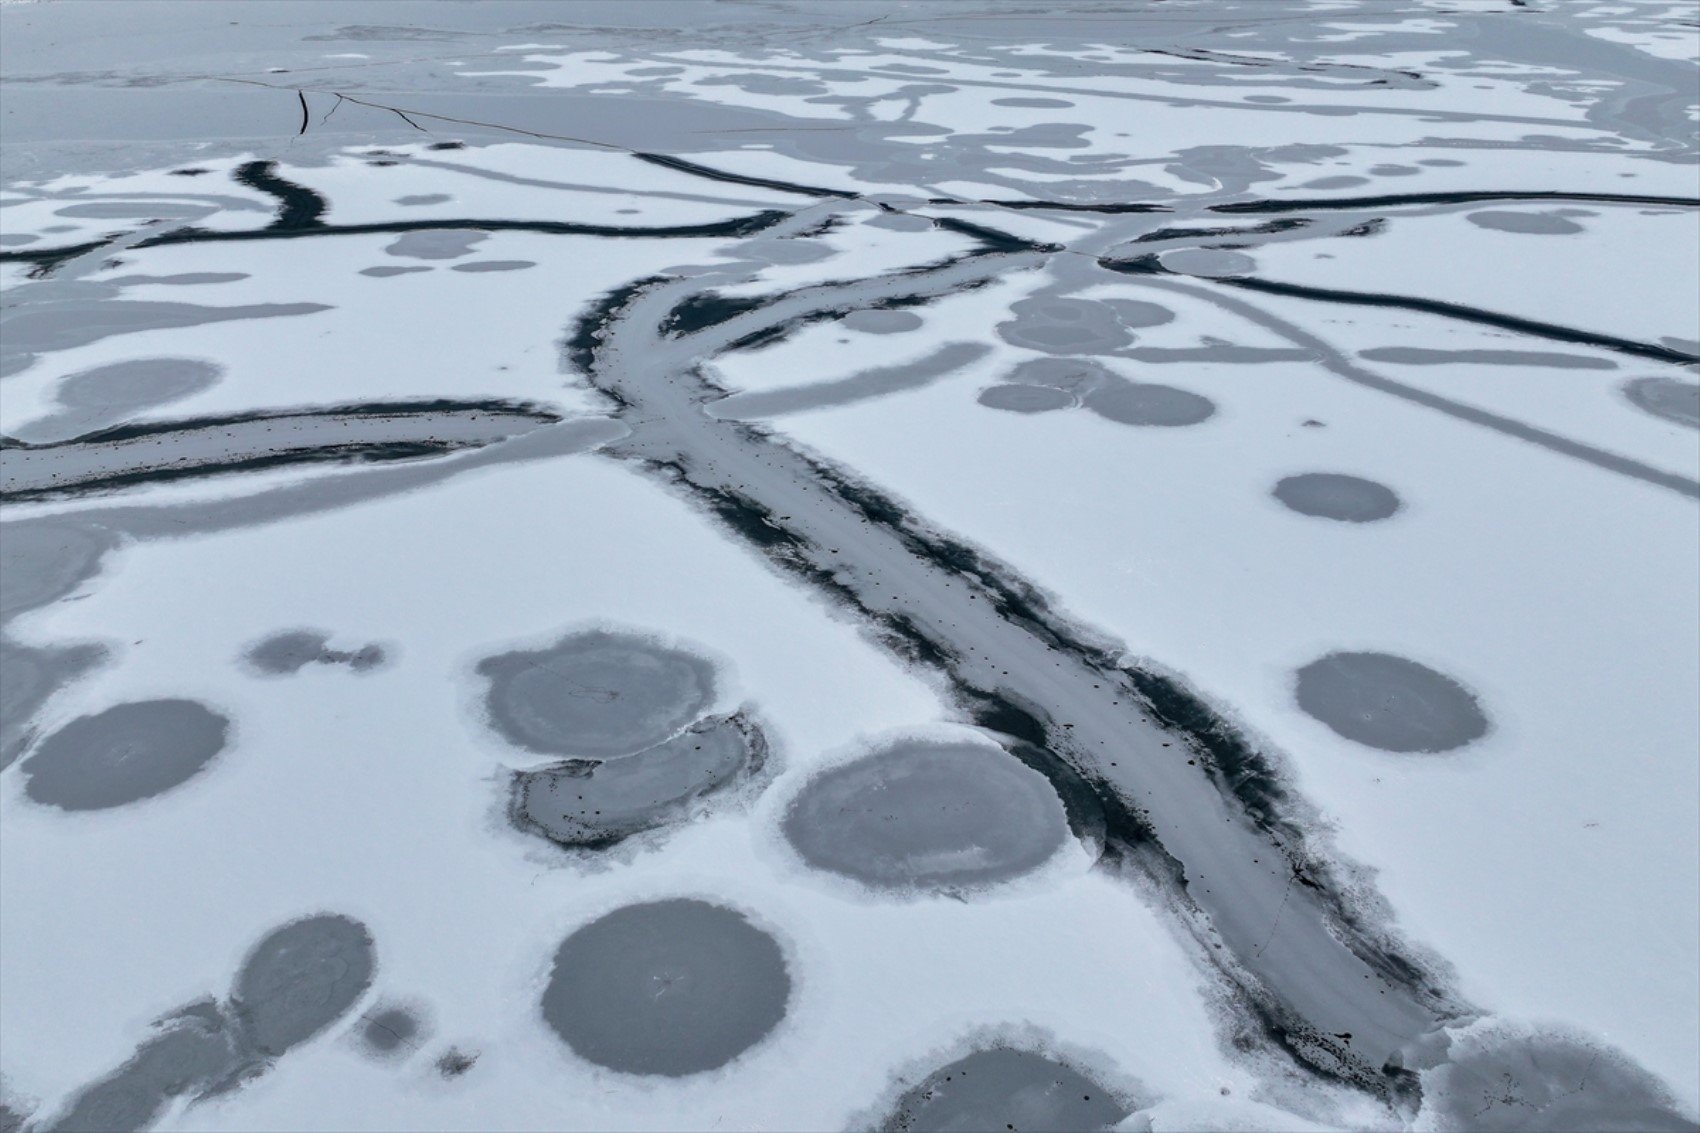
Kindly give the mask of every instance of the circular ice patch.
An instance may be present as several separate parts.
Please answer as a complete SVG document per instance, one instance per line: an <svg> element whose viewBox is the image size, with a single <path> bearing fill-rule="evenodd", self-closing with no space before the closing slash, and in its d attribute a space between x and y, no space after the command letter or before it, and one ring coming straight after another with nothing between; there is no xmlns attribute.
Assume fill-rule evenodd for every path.
<svg viewBox="0 0 1700 1133"><path fill-rule="evenodd" d="M1164 269L1182 274L1206 278L1218 278L1247 275L1255 270L1257 263L1250 257L1234 251L1206 248L1176 250L1161 254L1160 261Z"/></svg>
<svg viewBox="0 0 1700 1133"><path fill-rule="evenodd" d="M1047 862L1064 842L1068 828L1062 804L1048 781L1000 748L983 744L903 741L816 776L801 789L782 821L783 834L807 864L884 889L950 888L1000 882L1028 872Z"/></svg>
<svg viewBox="0 0 1700 1133"><path fill-rule="evenodd" d="M673 899L623 907L578 929L560 946L542 1002L543 1019L581 1058L617 1071L678 1077L711 1070L728 1063L767 1035L784 1018L792 984L778 943L733 910L693 899Z"/></svg>
<svg viewBox="0 0 1700 1133"><path fill-rule="evenodd" d="M863 309L850 312L841 319L841 325L849 329L869 334L889 334L909 332L920 328L923 324L921 317L909 311L876 309Z"/></svg>
<svg viewBox="0 0 1700 1133"><path fill-rule="evenodd" d="M976 1052L940 1068L903 1096L880 1128L891 1133L944 1133L974 1130L1102 1130L1115 1126L1129 1115L1131 1109L1098 1083L1065 1064L1034 1052L1001 1047Z"/></svg>
<svg viewBox="0 0 1700 1133"><path fill-rule="evenodd" d="M1306 473L1283 478L1273 488L1272 495L1290 509L1305 515L1352 523L1371 522L1391 517L1402 506L1399 497L1390 488L1370 480L1340 473Z"/></svg>
<svg viewBox="0 0 1700 1133"><path fill-rule="evenodd" d="M512 786L512 815L517 825L565 846L604 847L632 834L659 826L682 811L692 801L731 781L750 761L752 753L743 731L727 719L706 722L637 755L601 763L577 760L515 775Z"/></svg>
<svg viewBox="0 0 1700 1133"><path fill-rule="evenodd" d="M1087 392L1084 399L1085 407L1103 418L1123 424L1139 426L1178 427L1199 424L1214 415L1217 407L1207 398L1188 391L1160 384L1117 381Z"/></svg>
<svg viewBox="0 0 1700 1133"><path fill-rule="evenodd" d="M1035 414L1068 407L1075 403L1074 397L1066 391L1046 386L1015 384L1001 384L986 388L976 397L979 404L990 408L1024 414Z"/></svg>
<svg viewBox="0 0 1700 1133"><path fill-rule="evenodd" d="M60 404L79 409L142 408L178 400L211 387L223 371L218 365L198 359L160 357L130 360L89 369L69 376L60 383L55 395Z"/></svg>
<svg viewBox="0 0 1700 1133"><path fill-rule="evenodd" d="M404 1048L413 1048L422 1029L421 1020L405 1007L391 1006L366 1016L360 1029L360 1038L369 1051L381 1057L392 1056Z"/></svg>
<svg viewBox="0 0 1700 1133"><path fill-rule="evenodd" d="M491 724L511 743L535 751L598 758L622 757L656 745L698 717L714 697L714 669L705 659L631 635L592 631L568 636L544 650L511 652L484 659L476 670L490 681L486 701Z"/></svg>
<svg viewBox="0 0 1700 1133"><path fill-rule="evenodd" d="M1571 220L1553 214L1499 210L1485 210L1467 214L1465 219L1481 228L1513 233L1554 235L1579 233L1584 231L1583 227Z"/></svg>
<svg viewBox="0 0 1700 1133"><path fill-rule="evenodd" d="M206 766L225 746L230 721L198 702L180 699L162 699L121 704L90 716L79 717L44 739L20 766L26 778L25 793L35 801L67 810L96 810L120 806L160 794L187 781Z"/></svg>
<svg viewBox="0 0 1700 1133"><path fill-rule="evenodd" d="M1088 354L1112 352L1131 344L1131 336L1118 317L1115 307L1099 301L1064 298L1035 298L1015 302L1010 309L1013 319L997 324L997 333L1012 345L1055 354Z"/></svg>
<svg viewBox="0 0 1700 1133"><path fill-rule="evenodd" d="M110 547L111 541L95 529L53 520L14 522L0 526L0 615L9 615L46 604L66 594L98 571L100 559Z"/></svg>
<svg viewBox="0 0 1700 1133"><path fill-rule="evenodd" d="M1437 1128L1485 1133L1606 1133L1612 1131L1643 1133L1694 1133L1695 1124L1678 1113L1658 1079L1616 1051L1557 1035L1469 1035L1453 1045L1450 1060L1422 1075L1423 1108Z"/></svg>
<svg viewBox="0 0 1700 1133"><path fill-rule="evenodd" d="M1050 357L1028 359L1016 366L1006 377L1006 382L1038 386L1046 386L1076 394L1116 381L1116 376L1103 365L1091 359L1083 358Z"/></svg>
<svg viewBox="0 0 1700 1133"><path fill-rule="evenodd" d="M1623 386L1623 391L1631 403L1649 414L1693 428L1700 428L1700 385L1668 377L1654 376L1631 380Z"/></svg>
<svg viewBox="0 0 1700 1133"><path fill-rule="evenodd" d="M1473 694L1451 678L1410 659L1377 652L1333 652L1303 667L1297 673L1296 696L1299 708L1346 738L1382 750L1404 753L1449 751L1474 741L1487 733L1489 724Z"/></svg>
<svg viewBox="0 0 1700 1133"><path fill-rule="evenodd" d="M342 914L320 914L292 922L269 933L251 950L237 979L231 998L245 1026L245 1039L261 1053L275 1057L316 1035L343 1015L367 991L376 968L372 938L363 924Z"/></svg>

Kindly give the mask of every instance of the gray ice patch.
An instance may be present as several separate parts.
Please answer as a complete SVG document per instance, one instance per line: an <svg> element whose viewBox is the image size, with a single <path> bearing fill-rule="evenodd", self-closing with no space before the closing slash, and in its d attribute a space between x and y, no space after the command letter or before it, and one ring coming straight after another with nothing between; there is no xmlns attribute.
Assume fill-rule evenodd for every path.
<svg viewBox="0 0 1700 1133"><path fill-rule="evenodd" d="M603 762L576 760L514 774L510 814L517 826L566 847L604 848L634 834L649 830L686 815L692 803L735 780L747 767L760 762L759 737L748 725L730 717L705 720L675 737L635 755Z"/></svg>
<svg viewBox="0 0 1700 1133"><path fill-rule="evenodd" d="M1028 359L1017 365L1006 377L1007 382L1028 385L1049 387L1078 395L1120 380L1118 376L1103 365L1093 360L1084 358L1053 357Z"/></svg>
<svg viewBox="0 0 1700 1133"><path fill-rule="evenodd" d="M1291 510L1309 516L1354 523L1363 523L1386 519L1399 511L1401 501L1395 492L1383 485L1367 479L1344 474L1319 472L1295 475L1281 479L1272 490L1272 495Z"/></svg>
<svg viewBox="0 0 1700 1133"><path fill-rule="evenodd" d="M503 272L521 270L535 266L535 262L519 260L490 260L486 261L472 261L451 266L452 271L472 273Z"/></svg>
<svg viewBox="0 0 1700 1133"><path fill-rule="evenodd" d="M416 1014L405 1007L391 1005L364 1016L359 1032L361 1042L371 1054L381 1058L396 1057L416 1047L423 1035L423 1022Z"/></svg>
<svg viewBox="0 0 1700 1133"><path fill-rule="evenodd" d="M232 1002L243 1027L243 1039L259 1054L275 1058L319 1033L343 1016L371 985L375 969L375 952L369 931L357 920L338 914L320 914L286 924L266 935L248 955L233 987Z"/></svg>
<svg viewBox="0 0 1700 1133"><path fill-rule="evenodd" d="M1302 183L1301 188L1329 190L1356 187L1371 183L1368 178L1349 175L1326 176Z"/></svg>
<svg viewBox="0 0 1700 1133"><path fill-rule="evenodd" d="M109 219L164 219L201 217L217 210L215 206L182 202L154 200L110 201L73 204L55 210L55 215L70 218Z"/></svg>
<svg viewBox="0 0 1700 1133"><path fill-rule="evenodd" d="M673 899L623 907L578 929L560 946L542 1002L542 1018L580 1058L625 1073L681 1077L722 1067L765 1037L785 1017L792 984L779 944L734 910L693 899Z"/></svg>
<svg viewBox="0 0 1700 1133"><path fill-rule="evenodd" d="M1023 414L1036 414L1074 406L1076 402L1074 396L1064 390L1048 386L1019 384L999 384L983 389L977 398L978 404L994 409Z"/></svg>
<svg viewBox="0 0 1700 1133"><path fill-rule="evenodd" d="M1551 235L1579 233L1585 231L1582 226L1571 220L1553 214L1499 210L1485 210L1467 214L1465 219L1481 228L1513 233Z"/></svg>
<svg viewBox="0 0 1700 1133"><path fill-rule="evenodd" d="M236 1060L232 1039L214 1012L212 1019L199 1016L176 1020L155 1037L142 1044L131 1059L113 1073L80 1091L65 1112L44 1128L58 1133L131 1133L150 1127L175 1097L201 1094L229 1073Z"/></svg>
<svg viewBox="0 0 1700 1133"><path fill-rule="evenodd" d="M309 664L345 665L358 673L375 668L385 660L385 651L378 644L369 644L355 651L333 650L328 647L329 635L316 630L297 630L283 632L261 640L244 654L244 659L250 667L262 675L279 676L295 674Z"/></svg>
<svg viewBox="0 0 1700 1133"><path fill-rule="evenodd" d="M1370 170L1373 175L1386 177L1393 176L1408 176L1420 173L1420 169L1411 166L1389 163L1373 165Z"/></svg>
<svg viewBox="0 0 1700 1133"><path fill-rule="evenodd" d="M633 755L669 738L699 716L714 698L715 668L703 658L653 643L635 635L591 631L570 635L542 650L509 652L484 659L476 669L489 683L485 701L490 723L509 742L532 751L599 759Z"/></svg>
<svg viewBox="0 0 1700 1133"><path fill-rule="evenodd" d="M432 194L412 194L395 198L393 203L404 206L423 206L449 202L451 198L449 194L434 193Z"/></svg>
<svg viewBox="0 0 1700 1133"><path fill-rule="evenodd" d="M65 520L49 518L0 524L0 621L61 598L98 572L102 558L115 545L115 539L103 530Z"/></svg>
<svg viewBox="0 0 1700 1133"><path fill-rule="evenodd" d="M792 801L781 823L784 836L807 864L886 890L949 889L986 885L1015 878L1041 866L1064 844L1068 830L1063 806L1049 782L1000 747L984 744L902 741L813 777Z"/></svg>
<svg viewBox="0 0 1700 1133"><path fill-rule="evenodd" d="M397 265L393 266L381 265L360 269L359 274L370 277L379 278L385 278L434 270L430 267L422 265L410 266Z"/></svg>
<svg viewBox="0 0 1700 1133"><path fill-rule="evenodd" d="M1087 409L1110 421L1133 426L1182 427L1201 423L1216 414L1215 403L1201 395L1166 385L1118 380L1089 391L1083 399Z"/></svg>
<svg viewBox="0 0 1700 1133"><path fill-rule="evenodd" d="M1048 109L1053 108L1060 109L1073 107L1076 103L1061 99L1037 97L1007 97L990 99L991 105L1019 108Z"/></svg>
<svg viewBox="0 0 1700 1133"><path fill-rule="evenodd" d="M1034 1052L1000 1047L979 1051L944 1066L902 1096L892 1114L881 1125L883 1133L961 1133L992 1130L1069 1131L1104 1130L1116 1125L1132 1113L1131 1108L1101 1085L1066 1064Z"/></svg>
<svg viewBox="0 0 1700 1133"><path fill-rule="evenodd" d="M38 242L42 238L36 235L20 233L0 233L0 247L13 247L24 246Z"/></svg>
<svg viewBox="0 0 1700 1133"><path fill-rule="evenodd" d="M1640 1133L1694 1133L1700 1126L1677 1112L1671 1099L1658 1080L1617 1051L1557 1035L1470 1035L1456 1041L1449 1060L1422 1074L1423 1108L1439 1130L1468 1130L1472 1133L1605 1133L1610 1130Z"/></svg>
<svg viewBox="0 0 1700 1133"><path fill-rule="evenodd" d="M1096 300L1033 298L1016 302L1009 307L1014 319L997 324L997 334L1012 345L1059 355L1111 353L1130 344L1132 339L1114 307Z"/></svg>
<svg viewBox="0 0 1700 1133"><path fill-rule="evenodd" d="M0 636L0 770L4 770L26 749L34 737L32 721L38 710L56 691L96 665L105 656L105 650L97 646L40 649L16 643Z"/></svg>
<svg viewBox="0 0 1700 1133"><path fill-rule="evenodd" d="M1113 310L1122 325L1132 329L1140 329L1164 325L1173 321L1176 317L1173 311L1158 304L1145 301L1124 299L1111 299L1102 301Z"/></svg>
<svg viewBox="0 0 1700 1133"><path fill-rule="evenodd" d="M33 443L50 443L69 439L121 423L137 411L179 401L212 387L223 373L221 366L197 359L161 357L119 362L76 373L62 380L54 394L63 410L16 430L16 438Z"/></svg>
<svg viewBox="0 0 1700 1133"><path fill-rule="evenodd" d="M927 231L933 227L933 222L925 217L903 212L880 213L861 222L868 226L889 230L905 232Z"/></svg>
<svg viewBox="0 0 1700 1133"><path fill-rule="evenodd" d="M1409 365L1481 364L1486 365L1523 365L1565 369L1609 370L1617 368L1617 363L1609 359L1554 352L1486 349L1435 349L1415 347L1381 347L1359 351L1359 357L1372 361Z"/></svg>
<svg viewBox="0 0 1700 1133"><path fill-rule="evenodd" d="M385 252L393 256L432 260L453 259L468 254L478 244L488 239L488 233L469 230L421 230L403 234L385 248Z"/></svg>
<svg viewBox="0 0 1700 1133"><path fill-rule="evenodd" d="M13 359L86 345L113 336L157 329L177 329L226 321L304 315L332 309L328 305L313 303L270 303L225 307L212 307L176 302L105 299L70 299L62 301L20 305L0 316L0 337L5 355Z"/></svg>
<svg viewBox="0 0 1700 1133"><path fill-rule="evenodd" d="M882 335L908 332L919 329L923 324L922 318L912 312L900 310L864 309L850 312L840 320L840 325L848 329L865 333Z"/></svg>
<svg viewBox="0 0 1700 1133"><path fill-rule="evenodd" d="M1251 257L1234 251L1209 248L1177 250L1163 253L1159 258L1162 266L1172 272L1204 278L1223 278L1247 275L1256 270L1256 263Z"/></svg>
<svg viewBox="0 0 1700 1133"><path fill-rule="evenodd" d="M706 407L709 414L720 419L747 420L850 404L900 391L922 387L982 357L991 348L981 343L958 342L945 344L914 362L871 370L842 379L799 386L734 394L713 402Z"/></svg>
<svg viewBox="0 0 1700 1133"><path fill-rule="evenodd" d="M165 275L128 275L109 278L101 282L114 287L124 287L144 285L197 286L240 281L251 277L247 272L184 272Z"/></svg>
<svg viewBox="0 0 1700 1133"><path fill-rule="evenodd" d="M1450 677L1409 659L1377 652L1335 652L1298 669L1295 692L1299 708L1345 738L1386 751L1404 753L1432 753L1448 751L1467 745L1486 734L1490 725L1473 694Z"/></svg>
<svg viewBox="0 0 1700 1133"><path fill-rule="evenodd" d="M1669 377L1655 376L1634 379L1623 386L1623 392L1630 402L1647 413L1692 428L1700 428L1700 385Z"/></svg>
<svg viewBox="0 0 1700 1133"><path fill-rule="evenodd" d="M121 806L155 796L178 786L202 771L226 746L230 721L195 700L161 699L121 704L92 715L76 718L42 740L19 767L25 778L25 793L36 802L66 810L99 810Z"/></svg>

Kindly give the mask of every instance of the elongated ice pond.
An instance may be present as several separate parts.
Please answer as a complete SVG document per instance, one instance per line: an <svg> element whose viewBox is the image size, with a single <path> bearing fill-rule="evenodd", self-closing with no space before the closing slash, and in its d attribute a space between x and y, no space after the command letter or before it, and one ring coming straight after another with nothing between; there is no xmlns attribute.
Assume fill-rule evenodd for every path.
<svg viewBox="0 0 1700 1133"><path fill-rule="evenodd" d="M0 1129L1695 1129L1700 1087L1700 103L1693 15L1682 4L1564 5L1552 0L1184 0L1032 6L989 0L500 3L0 2L0 1036Z"/></svg>

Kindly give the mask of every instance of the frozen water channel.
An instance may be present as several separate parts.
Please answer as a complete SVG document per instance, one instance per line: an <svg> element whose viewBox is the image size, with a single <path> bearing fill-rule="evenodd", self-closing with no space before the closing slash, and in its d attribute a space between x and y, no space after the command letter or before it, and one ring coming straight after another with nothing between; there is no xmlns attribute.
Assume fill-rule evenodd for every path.
<svg viewBox="0 0 1700 1133"><path fill-rule="evenodd" d="M1700 40L1685 6L1514 0L1170 0L1166 3L846 0L409 3L399 0L0 0L0 1129L1695 1130L1700 1050Z"/></svg>

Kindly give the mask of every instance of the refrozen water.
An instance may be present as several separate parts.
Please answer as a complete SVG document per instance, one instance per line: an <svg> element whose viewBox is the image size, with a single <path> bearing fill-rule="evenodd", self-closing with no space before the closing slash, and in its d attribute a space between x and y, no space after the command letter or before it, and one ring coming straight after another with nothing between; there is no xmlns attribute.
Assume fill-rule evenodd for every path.
<svg viewBox="0 0 1700 1133"><path fill-rule="evenodd" d="M0 635L0 770L4 770L24 751L34 736L33 719L37 712L56 691L93 667L105 654L104 648L92 645L58 649L39 649L22 645Z"/></svg>
<svg viewBox="0 0 1700 1133"><path fill-rule="evenodd" d="M1106 1088L1070 1066L1039 1053L1007 1047L996 1047L976 1052L940 1068L903 1096L881 1127L887 1133L974 1133L978 1131L1010 1130L1072 1133L1113 1128L1132 1111Z"/></svg>
<svg viewBox="0 0 1700 1133"><path fill-rule="evenodd" d="M178 401L210 388L218 381L223 368L200 359L157 357L136 359L98 367L70 375L61 382L54 394L61 410L15 431L16 438L33 443L58 441L80 436L122 422L138 411Z"/></svg>
<svg viewBox="0 0 1700 1133"><path fill-rule="evenodd" d="M1423 1074L1424 1111L1437 1130L1484 1133L1694 1133L1700 1126L1677 1112L1666 1090L1650 1075L1615 1050L1562 1035L1514 1033L1507 1028L1466 1036L1457 1042L1448 1061Z"/></svg>
<svg viewBox="0 0 1700 1133"><path fill-rule="evenodd" d="M66 810L99 810L122 806L163 793L182 784L203 770L225 747L230 726L228 719L198 702L184 699L161 699L125 703L73 720L43 739L20 766L25 778L25 792L34 801Z"/></svg>
<svg viewBox="0 0 1700 1133"><path fill-rule="evenodd" d="M1659 376L1634 379L1624 386L1624 393L1634 405L1648 413L1666 420L1694 428L1700 428L1700 383Z"/></svg>
<svg viewBox="0 0 1700 1133"><path fill-rule="evenodd" d="M704 658L630 634L591 631L573 634L542 650L520 650L485 658L476 669L489 683L485 701L491 724L508 742L533 751L598 759L627 756L654 746L691 722L712 702L715 690L714 667Z"/></svg>
<svg viewBox="0 0 1700 1133"><path fill-rule="evenodd" d="M320 914L294 921L269 933L249 952L232 990L232 1002L241 1022L244 1041L265 1056L276 1058L313 1037L341 1018L367 992L377 968L373 940L363 923L339 914Z"/></svg>
<svg viewBox="0 0 1700 1133"><path fill-rule="evenodd" d="M310 664L345 665L357 672L367 671L383 663L386 655L381 645L369 644L354 651L329 649L329 634L314 630L295 630L281 632L260 641L244 653L244 660L255 670L267 676L292 675Z"/></svg>
<svg viewBox="0 0 1700 1133"><path fill-rule="evenodd" d="M1563 235L1584 232L1583 226L1563 216L1549 213L1502 210L1484 210L1466 214L1465 219L1481 228L1512 233L1539 235Z"/></svg>
<svg viewBox="0 0 1700 1133"><path fill-rule="evenodd" d="M79 1092L67 1110L44 1127L57 1133L128 1133L149 1128L175 1098L200 1092L231 1071L237 1058L231 1035L221 1026L204 1018L188 1018L174 1022L139 1047L135 1055L112 1074Z"/></svg>
<svg viewBox="0 0 1700 1133"><path fill-rule="evenodd" d="M1108 382L1086 393L1083 400L1084 407L1106 420L1133 426L1178 427L1200 424L1214 415L1217 409L1211 400L1193 392L1162 384L1121 381Z"/></svg>
<svg viewBox="0 0 1700 1133"><path fill-rule="evenodd" d="M991 408L1010 412L1026 414L1042 413L1076 405L1076 399L1063 389L1037 385L1011 384L1000 384L983 389L977 398L978 403Z"/></svg>
<svg viewBox="0 0 1700 1133"><path fill-rule="evenodd" d="M543 1019L580 1058L624 1073L681 1077L723 1067L766 1036L785 1016L791 993L791 979L779 943L734 910L696 899L680 898L628 906L605 915L577 930L560 946L542 1003Z"/></svg>
<svg viewBox="0 0 1700 1133"><path fill-rule="evenodd" d="M11 522L0 525L0 621L65 596L99 570L101 560L115 541L99 530L68 521L47 519Z"/></svg>
<svg viewBox="0 0 1700 1133"><path fill-rule="evenodd" d="M1399 510L1401 503L1396 493L1386 486L1367 479L1346 474L1317 472L1300 474L1283 478L1273 488L1272 495L1291 510L1305 515L1345 522L1364 523L1388 518Z"/></svg>
<svg viewBox="0 0 1700 1133"><path fill-rule="evenodd" d="M902 741L817 775L804 786L783 816L783 833L807 864L878 888L895 890L965 888L1008 880L1042 866L1065 842L1068 830L1062 803L1047 780L1001 748L987 744Z"/></svg>
<svg viewBox="0 0 1700 1133"><path fill-rule="evenodd" d="M359 1033L362 1041L370 1051L381 1057L390 1057L416 1046L423 1029L421 1019L406 1007L390 1006L365 1016Z"/></svg>
<svg viewBox="0 0 1700 1133"><path fill-rule="evenodd" d="M731 782L752 765L752 727L735 719L719 718L702 722L659 745L631 756L600 762L576 760L515 774L512 786L512 814L516 824L563 846L603 847L683 815L692 802Z"/></svg>
<svg viewBox="0 0 1700 1133"><path fill-rule="evenodd" d="M1296 695L1299 707L1347 739L1394 753L1443 752L1464 746L1485 735L1490 725L1474 695L1452 678L1407 658L1376 652L1334 652L1308 664L1297 672Z"/></svg>

